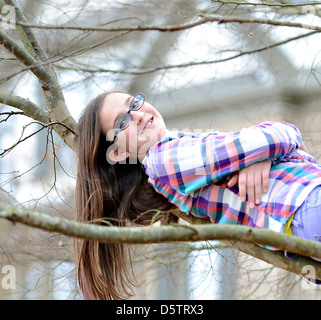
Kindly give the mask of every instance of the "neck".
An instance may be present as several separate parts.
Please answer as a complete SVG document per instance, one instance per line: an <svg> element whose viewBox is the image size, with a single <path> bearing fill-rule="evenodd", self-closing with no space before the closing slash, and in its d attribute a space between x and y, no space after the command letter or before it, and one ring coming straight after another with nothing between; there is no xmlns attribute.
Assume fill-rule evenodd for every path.
<svg viewBox="0 0 321 320"><path fill-rule="evenodd" d="M140 152L137 156L137 158L141 163L143 160L146 156L149 151L150 148L148 148L148 150L143 151L145 152Z"/></svg>

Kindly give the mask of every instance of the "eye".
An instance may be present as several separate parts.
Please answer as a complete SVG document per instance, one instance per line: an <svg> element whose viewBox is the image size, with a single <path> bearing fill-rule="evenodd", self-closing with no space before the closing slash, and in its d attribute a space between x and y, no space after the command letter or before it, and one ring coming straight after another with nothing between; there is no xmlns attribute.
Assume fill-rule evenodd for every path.
<svg viewBox="0 0 321 320"><path fill-rule="evenodd" d="M140 95L135 96L130 107L131 110L139 110L142 106L144 102L144 98L143 95L139 94Z"/></svg>
<svg viewBox="0 0 321 320"><path fill-rule="evenodd" d="M120 129L122 129L124 127L125 123L125 119L124 119L119 122L117 127Z"/></svg>
<svg viewBox="0 0 321 320"><path fill-rule="evenodd" d="M139 103L139 102L140 101L137 100L133 101L133 102L131 106L131 109L134 110L138 107Z"/></svg>
<svg viewBox="0 0 321 320"><path fill-rule="evenodd" d="M130 116L128 113L126 114L120 118L116 126L117 129L122 130L126 129L126 128L128 125L130 121Z"/></svg>

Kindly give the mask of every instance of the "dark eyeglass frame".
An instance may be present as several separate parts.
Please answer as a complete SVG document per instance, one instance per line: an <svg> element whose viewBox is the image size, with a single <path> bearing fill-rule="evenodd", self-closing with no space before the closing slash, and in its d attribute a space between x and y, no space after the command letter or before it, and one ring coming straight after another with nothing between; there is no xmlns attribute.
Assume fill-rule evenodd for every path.
<svg viewBox="0 0 321 320"><path fill-rule="evenodd" d="M112 143L114 143L118 133L128 128L132 120L132 117L130 113L132 111L137 111L141 109L144 104L145 100L145 98L143 94L140 93L133 97L133 98L130 104L130 106L128 112L125 113L117 122L115 130L115 134ZM125 120L127 122L125 126L121 128L117 128L118 125ZM137 108L135 105L135 104L137 101L142 103L140 103Z"/></svg>

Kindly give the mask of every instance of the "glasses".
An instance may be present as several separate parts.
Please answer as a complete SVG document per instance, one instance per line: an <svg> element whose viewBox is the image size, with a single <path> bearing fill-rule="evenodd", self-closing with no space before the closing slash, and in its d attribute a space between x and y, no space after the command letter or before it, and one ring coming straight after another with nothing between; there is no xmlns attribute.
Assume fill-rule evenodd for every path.
<svg viewBox="0 0 321 320"><path fill-rule="evenodd" d="M130 113L132 111L137 111L142 108L143 105L145 100L144 96L141 94L137 94L132 100L129 109L129 111L122 116L117 122L116 126L115 127L115 133L114 137L113 142L114 143L118 133L126 129L130 124L132 120L132 117Z"/></svg>

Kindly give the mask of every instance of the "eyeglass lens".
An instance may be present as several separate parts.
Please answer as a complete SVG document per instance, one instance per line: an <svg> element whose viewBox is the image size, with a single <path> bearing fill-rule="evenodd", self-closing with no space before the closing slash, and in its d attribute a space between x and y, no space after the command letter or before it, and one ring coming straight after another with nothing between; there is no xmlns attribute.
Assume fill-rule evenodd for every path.
<svg viewBox="0 0 321 320"><path fill-rule="evenodd" d="M118 123L116 127L119 130L123 130L127 128L130 123L132 119L130 112L128 112L123 116L122 116ZM130 107L130 111L136 111L140 109L144 103L144 96L140 94L136 96L135 96L132 101Z"/></svg>

